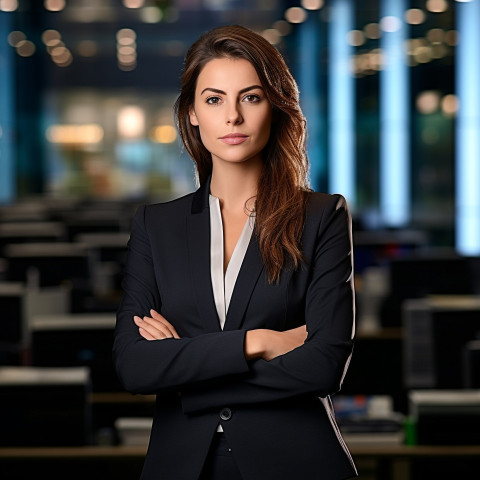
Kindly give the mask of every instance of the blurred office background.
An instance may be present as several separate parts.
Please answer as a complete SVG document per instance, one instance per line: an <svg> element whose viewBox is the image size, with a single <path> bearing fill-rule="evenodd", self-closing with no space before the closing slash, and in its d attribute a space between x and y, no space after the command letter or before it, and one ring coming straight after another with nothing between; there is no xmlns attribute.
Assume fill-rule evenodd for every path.
<svg viewBox="0 0 480 480"><path fill-rule="evenodd" d="M342 391L334 397L339 423L358 463L361 479L447 478L472 475L474 457L480 455L480 182L480 0L101 0L0 0L0 412L0 470L4 479L22 479L43 468L56 480L68 468L70 478L137 478L150 425L153 399L123 393L111 368L111 341L131 218L139 203L168 200L196 189L194 165L182 149L172 115L186 48L203 32L217 25L239 23L260 32L283 53L300 87L302 105L308 121L312 187L316 190L342 193L349 201L354 223L354 248L357 313L357 344Z"/></svg>

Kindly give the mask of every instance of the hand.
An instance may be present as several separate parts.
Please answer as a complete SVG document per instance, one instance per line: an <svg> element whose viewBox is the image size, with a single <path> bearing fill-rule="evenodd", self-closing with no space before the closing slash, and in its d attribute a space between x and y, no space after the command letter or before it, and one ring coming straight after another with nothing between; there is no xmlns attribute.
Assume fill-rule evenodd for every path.
<svg viewBox="0 0 480 480"><path fill-rule="evenodd" d="M174 327L160 314L152 309L150 311L151 317L145 316L142 318L134 315L134 322L139 328L140 335L147 340L162 340L168 338L174 338L178 339L180 338Z"/></svg>
<svg viewBox="0 0 480 480"><path fill-rule="evenodd" d="M305 325L296 328L281 332L265 329L260 329L247 331L245 342L245 354L247 359L261 358L267 361L289 352L302 345L307 337L307 331Z"/></svg>

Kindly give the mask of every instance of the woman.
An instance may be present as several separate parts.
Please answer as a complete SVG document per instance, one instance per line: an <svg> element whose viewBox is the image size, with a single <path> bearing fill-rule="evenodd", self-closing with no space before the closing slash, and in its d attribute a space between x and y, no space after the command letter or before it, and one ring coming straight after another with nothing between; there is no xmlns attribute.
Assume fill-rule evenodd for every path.
<svg viewBox="0 0 480 480"><path fill-rule="evenodd" d="M297 86L279 52L259 35L238 25L212 29L195 42L186 55L181 92L174 108L181 137L196 166L200 187L196 192L170 202L140 207L134 218L123 285L124 295L118 311L113 357L120 380L129 392L156 395L156 406L149 447L141 478L166 480L219 479L235 480L340 479L356 476L355 467L336 425L329 395L339 390L352 353L354 322L351 221L343 196L313 193L307 185L308 163L305 148L305 121L300 109Z"/></svg>

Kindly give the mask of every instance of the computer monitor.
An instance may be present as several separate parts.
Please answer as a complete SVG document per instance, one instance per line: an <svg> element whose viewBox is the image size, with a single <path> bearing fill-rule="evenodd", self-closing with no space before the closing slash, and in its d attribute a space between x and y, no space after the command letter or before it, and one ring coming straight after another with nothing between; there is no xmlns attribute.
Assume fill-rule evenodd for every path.
<svg viewBox="0 0 480 480"><path fill-rule="evenodd" d="M15 222L0 222L0 255L3 256L6 245L20 243L24 243L59 242L66 239L66 228L62 223L58 222L36 221L17 221Z"/></svg>
<svg viewBox="0 0 480 480"><path fill-rule="evenodd" d="M480 441L480 391L476 390L456 389L431 389L429 390L411 390L408 395L409 399L409 415L415 425L416 443L420 445L478 445ZM439 475L423 475L418 478L439 478ZM440 478L452 478L452 475L442 476Z"/></svg>
<svg viewBox="0 0 480 480"><path fill-rule="evenodd" d="M355 272L359 274L363 273L364 269L373 266L381 266L393 259L414 253L419 250L428 245L428 236L425 231L400 229L381 230L371 229L359 229L354 226L353 238L354 254L354 262Z"/></svg>
<svg viewBox="0 0 480 480"><path fill-rule="evenodd" d="M480 293L480 257L465 257L452 252L435 254L416 254L394 259L388 263L389 277L388 293L384 299L380 308L380 323L385 327L393 326L397 327L402 325L402 303L408 299L423 298L430 295L467 295Z"/></svg>
<svg viewBox="0 0 480 480"><path fill-rule="evenodd" d="M121 284L127 253L127 246L130 235L128 232L102 232L100 233L83 233L75 237L75 242L85 245L92 261L92 266L95 290L99 293L99 296L106 295L112 295L117 296L121 291Z"/></svg>
<svg viewBox="0 0 480 480"><path fill-rule="evenodd" d="M124 227L123 222L123 214L120 208L103 208L100 206L89 205L91 206L80 208L77 212L73 212L68 215L64 216L63 221L67 230L67 239L72 242L78 235L86 233L96 233L121 232Z"/></svg>
<svg viewBox="0 0 480 480"><path fill-rule="evenodd" d="M7 281L22 282L26 283L30 286L43 287L64 285L70 288L71 310L75 312L89 311L88 303L94 297L91 260L84 245L73 243L57 243L44 242L40 243L9 244L5 248L5 259L7 263L6 274Z"/></svg>
<svg viewBox="0 0 480 480"><path fill-rule="evenodd" d="M32 243L10 244L5 247L5 258L7 262L7 275L8 281L35 282L40 286L51 286L66 283L84 287L91 277L88 253L84 245L71 243L52 242L42 242L38 243Z"/></svg>
<svg viewBox="0 0 480 480"><path fill-rule="evenodd" d="M70 304L69 300L70 294L69 290L62 286L38 288L29 288L22 282L0 282L0 365L17 365L28 364L29 348L30 341L28 325L29 317L34 314L54 314L65 313L69 311Z"/></svg>
<svg viewBox="0 0 480 480"><path fill-rule="evenodd" d="M0 344L21 344L24 337L24 325L23 321L24 313L24 298L26 289L23 283L19 282L0 282L0 310L2 314L0 317L0 323L1 339Z"/></svg>
<svg viewBox="0 0 480 480"><path fill-rule="evenodd" d="M2 408L0 410L0 447L26 446L80 446L92 444L92 418L89 397L91 391L89 369L85 367L75 368L38 368L18 366L16 367L0 367L0 395Z"/></svg>
<svg viewBox="0 0 480 480"><path fill-rule="evenodd" d="M480 297L472 296L437 296L428 298L407 300L403 305L404 337L403 343L404 365L404 379L406 388L413 389L456 389L469 388L467 374L465 366L465 350L469 342L480 338Z"/></svg>
<svg viewBox="0 0 480 480"><path fill-rule="evenodd" d="M464 352L465 356L465 361L466 383L467 388L476 389L480 389L480 339L478 340L474 340L467 342Z"/></svg>
<svg viewBox="0 0 480 480"><path fill-rule="evenodd" d="M114 370L112 359L113 335L115 323L115 313L105 313L89 314L42 315L32 317L31 326L31 360L33 366L50 367L67 367L84 366L89 367L91 374L92 388L93 392L101 392L124 391Z"/></svg>

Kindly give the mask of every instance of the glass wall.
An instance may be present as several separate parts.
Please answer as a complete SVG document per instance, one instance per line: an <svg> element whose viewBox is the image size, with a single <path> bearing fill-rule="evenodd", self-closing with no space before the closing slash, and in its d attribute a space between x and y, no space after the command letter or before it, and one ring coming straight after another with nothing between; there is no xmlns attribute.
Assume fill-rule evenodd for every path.
<svg viewBox="0 0 480 480"><path fill-rule="evenodd" d="M310 160L326 163L327 175L313 179L319 188L342 193L346 195L360 224L369 229L397 229L416 228L427 231L431 245L442 247L455 245L455 216L461 207L455 193L463 186L455 183L458 161L456 120L459 113L458 86L454 79L463 78L473 89L478 90L473 84L475 74L463 75L456 60L460 47L458 14L461 9L471 9L470 18L480 19L475 9L479 1L463 2L440 0L418 1L397 1L383 0L364 2L342 0L337 2L326 2L316 11L308 11L307 20L295 26L294 40L290 44L300 60L306 58L303 50L312 48L302 39L301 31L309 29L308 22L313 16L320 32L317 49L320 66L315 87L325 101L316 102L323 107L317 110L307 109L314 124L326 125L322 140L323 156L314 155ZM306 106L310 101L310 83L302 83L299 76ZM474 162L474 147L462 152ZM464 45L475 45L475 39L469 40L464 31ZM480 217L479 208L469 209L473 216ZM475 97L470 94L465 101L476 105Z"/></svg>
<svg viewBox="0 0 480 480"><path fill-rule="evenodd" d="M451 246L455 243L456 192L463 187L456 183L458 93L456 89L458 38L460 8L473 8L480 0L465 2L449 0L367 0L324 0L241 2L230 0L109 0L102 2L71 0L1 0L0 5L0 57L3 74L0 84L0 139L2 159L2 202L7 203L34 195L114 198L173 197L196 188L192 162L181 148L171 109L177 94L183 57L189 44L204 31L218 24L242 23L262 33L283 52L299 83L303 108L308 119L312 185L316 189L344 193L357 219L367 228L426 228L434 245Z"/></svg>

